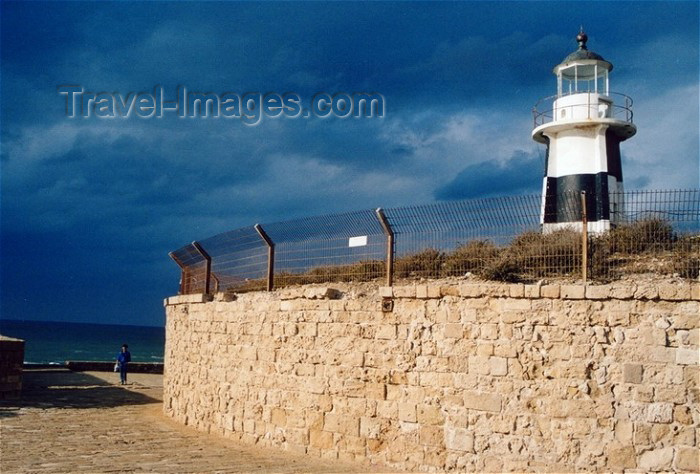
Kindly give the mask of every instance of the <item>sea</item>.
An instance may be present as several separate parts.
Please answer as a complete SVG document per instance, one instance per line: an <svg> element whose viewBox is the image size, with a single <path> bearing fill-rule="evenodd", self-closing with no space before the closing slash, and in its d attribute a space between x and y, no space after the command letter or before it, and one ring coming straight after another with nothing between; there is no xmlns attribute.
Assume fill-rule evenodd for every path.
<svg viewBox="0 0 700 474"><path fill-rule="evenodd" d="M165 327L157 327L64 322L8 320L0 320L0 334L25 340L25 364L63 364L67 361L111 361L115 359L122 344L127 343L134 362L163 362L165 338Z"/></svg>

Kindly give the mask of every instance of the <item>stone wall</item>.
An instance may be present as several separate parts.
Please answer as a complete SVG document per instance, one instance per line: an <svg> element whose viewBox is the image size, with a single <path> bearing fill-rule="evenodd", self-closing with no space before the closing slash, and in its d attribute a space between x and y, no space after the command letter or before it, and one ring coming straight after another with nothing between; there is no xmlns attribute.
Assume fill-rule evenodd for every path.
<svg viewBox="0 0 700 474"><path fill-rule="evenodd" d="M22 373L24 358L24 341L22 340L0 335L0 399L20 398L22 387Z"/></svg>
<svg viewBox="0 0 700 474"><path fill-rule="evenodd" d="M449 283L391 287L372 291L310 287L238 295L234 302L194 295L167 298L164 411L187 425L254 444L276 447L320 457L359 460L410 470L524 471L658 470L698 471L699 408L698 332L700 313L700 284L675 282L654 284L626 282L600 286Z"/></svg>

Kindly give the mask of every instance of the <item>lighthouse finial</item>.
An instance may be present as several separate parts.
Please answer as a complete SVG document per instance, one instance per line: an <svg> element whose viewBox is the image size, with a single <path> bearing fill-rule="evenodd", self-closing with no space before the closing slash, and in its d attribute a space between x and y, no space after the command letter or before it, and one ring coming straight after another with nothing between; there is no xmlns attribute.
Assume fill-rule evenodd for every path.
<svg viewBox="0 0 700 474"><path fill-rule="evenodd" d="M588 37L584 31L583 27L581 24L579 33L576 37L579 47L579 49L586 50L587 48L586 43L588 39Z"/></svg>

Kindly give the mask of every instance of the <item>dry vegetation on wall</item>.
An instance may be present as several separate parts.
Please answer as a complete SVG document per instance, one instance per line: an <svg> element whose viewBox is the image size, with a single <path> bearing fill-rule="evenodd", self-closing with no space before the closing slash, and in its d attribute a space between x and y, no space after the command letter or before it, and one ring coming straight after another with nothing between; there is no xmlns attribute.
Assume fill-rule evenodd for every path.
<svg viewBox="0 0 700 474"><path fill-rule="evenodd" d="M508 282L530 282L545 278L581 278L582 238L579 231L563 229L549 233L529 231L516 236L509 245L500 247L488 240L473 240L457 246L452 252L428 248L417 253L398 257L394 265L394 277L402 279L457 277L471 274L486 280ZM678 235L667 221L659 219L652 219L619 226L603 234L590 236L588 246L588 278L603 282L634 275L648 273L694 279L700 275L700 235ZM364 281L381 281L385 273L385 261L369 260L346 265L324 266L314 268L304 273L275 273L275 287L314 283ZM264 288L264 282L257 280L230 289L237 292Z"/></svg>

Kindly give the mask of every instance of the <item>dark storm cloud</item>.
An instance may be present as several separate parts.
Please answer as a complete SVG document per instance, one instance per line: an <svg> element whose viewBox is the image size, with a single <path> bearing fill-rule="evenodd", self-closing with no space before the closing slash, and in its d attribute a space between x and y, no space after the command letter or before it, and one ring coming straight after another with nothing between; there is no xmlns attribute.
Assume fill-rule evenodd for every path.
<svg viewBox="0 0 700 474"><path fill-rule="evenodd" d="M361 208L415 204L433 200L540 191L542 168L537 146L530 138L532 103L555 92L551 68L576 47L573 38L581 22L589 31L589 46L614 62L613 86L621 86L638 101L640 135L625 143L625 175L636 185L696 184L697 173L687 161L697 159L697 113L686 106L697 96L697 3L668 4L647 2L538 3L514 2L406 3L50 2L2 2L1 156L2 172L2 318L92 320L97 306L104 321L155 324L162 320L160 299L177 290L177 269L167 258L167 252L189 241L245 225ZM79 84L92 91L141 92L161 83L172 96L177 85L204 92L293 91L307 97L319 91L378 91L387 98L387 114L383 120L304 120L266 119L252 128L237 121L198 119L66 119L59 84ZM663 182L658 173L661 154L664 167L677 171ZM659 129L666 140L654 139L649 130Z"/></svg>
<svg viewBox="0 0 700 474"><path fill-rule="evenodd" d="M451 181L435 191L435 198L439 200L451 200L497 196L527 194L540 192L543 169L543 161L541 156L532 156L521 152L515 154L505 162L488 161L471 165L465 168Z"/></svg>

